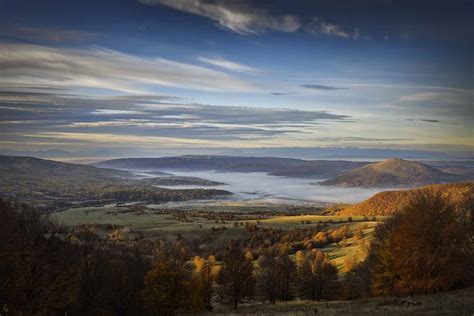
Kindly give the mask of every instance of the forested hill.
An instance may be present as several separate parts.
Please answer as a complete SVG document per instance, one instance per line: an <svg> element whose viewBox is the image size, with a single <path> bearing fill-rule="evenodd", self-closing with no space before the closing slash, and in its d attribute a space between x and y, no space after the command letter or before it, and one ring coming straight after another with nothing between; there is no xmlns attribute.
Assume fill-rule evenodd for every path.
<svg viewBox="0 0 474 316"><path fill-rule="evenodd" d="M16 175L20 177L26 176L32 178L41 177L60 178L64 178L81 180L86 177L90 181L129 177L131 175L127 172L117 170L98 168L91 166L53 161L38 158L30 157L4 156L0 156L0 174L4 177L9 174Z"/></svg>
<svg viewBox="0 0 474 316"><path fill-rule="evenodd" d="M390 191L381 192L362 202L344 209L338 213L341 215L386 216L402 211L409 204L411 200L419 196L432 197L439 194L443 196L449 203L453 204L460 210L470 210L472 215L472 209L474 201L474 182L465 182L467 183L443 184L426 186L417 189Z"/></svg>
<svg viewBox="0 0 474 316"><path fill-rule="evenodd" d="M226 190L208 189L191 189L183 190L167 189L156 187L161 179L138 179L128 172L119 170L105 169L82 165L58 162L29 157L22 157L0 156L0 197L23 201L49 211L74 206L105 203L106 202L123 202L146 201L158 203L164 202L197 199L206 199L215 196L232 194ZM166 183L179 181L185 184L188 179L183 177L176 179L172 177L162 178ZM195 181L200 179L191 179Z"/></svg>
<svg viewBox="0 0 474 316"><path fill-rule="evenodd" d="M336 176L367 164L369 162L340 161L318 160L307 160L287 158L265 157L214 156L191 156L187 156L152 158L127 158L108 160L95 164L95 166L126 170L181 170L186 171L209 170L232 172L265 172L278 176L299 177L328 178Z"/></svg>
<svg viewBox="0 0 474 316"><path fill-rule="evenodd" d="M464 181L468 180L465 176L448 173L422 163L414 161L410 161L394 158L375 163L368 164L359 168L353 170L334 178L323 182L324 185L347 187L383 187L387 188L404 187L415 187L424 185Z"/></svg>

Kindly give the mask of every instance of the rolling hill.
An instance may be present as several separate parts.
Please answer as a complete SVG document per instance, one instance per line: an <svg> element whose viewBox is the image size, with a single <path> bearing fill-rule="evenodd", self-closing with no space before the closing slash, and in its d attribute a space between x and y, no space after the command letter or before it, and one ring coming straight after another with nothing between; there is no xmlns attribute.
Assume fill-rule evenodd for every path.
<svg viewBox="0 0 474 316"><path fill-rule="evenodd" d="M444 172L440 170L422 163L394 158L375 163L368 164L359 168L353 170L329 180L320 183L324 185L344 187L383 187L387 188L406 187L415 187L424 185L441 183L458 182L466 180L463 176Z"/></svg>
<svg viewBox="0 0 474 316"><path fill-rule="evenodd" d="M196 199L205 199L220 195L230 195L229 191L212 189L190 189L182 190L168 189L156 187L162 180L168 185L194 183L202 181L209 184L207 180L197 178L179 177L154 178L138 179L133 175L126 171L98 168L90 166L59 162L30 157L0 156L0 197L10 198L43 207L48 210L63 208L71 205L88 203L119 202L146 201L159 203L169 201L178 201Z"/></svg>
<svg viewBox="0 0 474 316"><path fill-rule="evenodd" d="M337 213L340 215L349 216L355 215L366 216L388 216L401 211L409 203L410 199L420 195L433 196L437 194L441 194L458 208L466 208L469 204L471 208L474 200L474 182L468 182L464 183L444 184L431 185L415 189L405 190L387 191L381 192L358 204L345 208Z"/></svg>
<svg viewBox="0 0 474 316"><path fill-rule="evenodd" d="M287 158L265 157L216 156L199 156L189 155L187 156L152 158L126 158L109 160L93 164L98 167L111 168L125 170L170 170L193 171L204 171L209 170L231 172L266 172L272 175L303 178L328 178L337 176L345 172L349 171L367 164L369 162L340 161L318 160L307 160Z"/></svg>

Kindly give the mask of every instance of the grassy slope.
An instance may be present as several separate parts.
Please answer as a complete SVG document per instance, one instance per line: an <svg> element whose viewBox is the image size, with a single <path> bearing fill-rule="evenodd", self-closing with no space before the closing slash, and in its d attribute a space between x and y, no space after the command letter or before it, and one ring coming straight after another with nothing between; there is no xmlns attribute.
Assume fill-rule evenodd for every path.
<svg viewBox="0 0 474 316"><path fill-rule="evenodd" d="M183 222L176 219L171 214L156 214L151 211L146 211L140 214L133 212L127 212L126 208L110 205L102 207L95 207L75 208L53 214L59 222L69 226L74 226L84 224L113 224L120 225L134 231L140 231L150 235L164 235L172 236L178 233L182 236L192 238L208 233L212 227L224 227L228 228L216 235L209 245L213 247L227 245L229 241L248 238L249 234L243 226L234 227L234 221L227 221L223 224L216 224L214 220L196 217L189 218L190 222ZM301 215L297 216L280 216L259 220L236 220L240 222L259 223L258 226L286 229L315 227L320 223L328 224L330 228L338 227L342 225L349 225L350 229L354 230L365 225L363 240L357 241L353 238L349 238L345 245L331 244L323 248L331 260L342 270L345 257L355 261L365 258L365 251L364 247L371 236L373 229L377 222L368 220L363 217L353 217L353 222L349 222L347 216Z"/></svg>
<svg viewBox="0 0 474 316"><path fill-rule="evenodd" d="M225 307L219 307L211 314L218 315L231 315L235 314L250 315L388 315L474 315L474 288L469 288L463 290L423 296L418 296L407 299L398 299L394 297L385 297L344 301L319 302L307 301L294 301L287 303L278 303L274 305L254 304L246 306L244 305L235 310ZM417 305L410 305L411 302L420 303Z"/></svg>

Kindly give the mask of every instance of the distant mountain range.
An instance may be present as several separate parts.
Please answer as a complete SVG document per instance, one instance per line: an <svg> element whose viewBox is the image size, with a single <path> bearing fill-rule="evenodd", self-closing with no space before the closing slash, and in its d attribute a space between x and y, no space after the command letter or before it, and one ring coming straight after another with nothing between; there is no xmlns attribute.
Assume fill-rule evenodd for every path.
<svg viewBox="0 0 474 316"><path fill-rule="evenodd" d="M458 174L448 173L422 163L394 158L375 163L371 163L353 170L329 180L322 182L323 185L345 187L386 187L390 188L403 187L414 187L431 184L455 182L460 182L469 179Z"/></svg>
<svg viewBox="0 0 474 316"><path fill-rule="evenodd" d="M74 159L85 158L108 159L116 158L159 157L190 155L201 155L255 157L278 157L302 159L325 159L329 160L346 159L357 159L361 160L382 159L386 159L392 157L398 157L406 159L427 160L444 160L457 158L474 159L472 151L455 152L447 153L438 151L426 150L383 148L334 147L265 147L263 148L171 148L150 149L128 148L84 148L79 150L71 151L48 149L36 151L25 151L0 149L0 155L19 156L28 156L42 158L63 158Z"/></svg>
<svg viewBox="0 0 474 316"><path fill-rule="evenodd" d="M415 189L407 190L389 191L381 192L358 204L346 208L339 212L340 215L351 216L351 215L374 216L388 216L398 212L403 211L404 207L408 204L411 199L419 195L429 196L433 196L437 194L442 194L449 202L454 204L458 209L471 211L471 217L474 198L474 182L468 182L464 183L442 184L427 186Z"/></svg>
<svg viewBox="0 0 474 316"><path fill-rule="evenodd" d="M207 171L212 170L226 172L265 172L272 175L305 178L317 178L321 179L334 177L350 170L367 164L367 162L317 160L306 160L287 158L263 157L216 156L199 156L189 155L187 156L152 158L126 158L109 160L93 164L96 166L124 170L145 170L149 171L153 170L164 171L169 170L192 171Z"/></svg>
<svg viewBox="0 0 474 316"><path fill-rule="evenodd" d="M124 170L148 170L164 171L168 170L191 171L202 171L211 170L225 172L264 172L278 176L319 179L330 179L319 183L324 185L346 187L380 187L384 188L407 187L413 187L430 184L456 182L460 182L472 179L472 167L453 167L446 170L454 170L458 174L445 172L422 163L394 158L375 163L347 161L317 160L306 160L286 158L262 157L214 156L181 156L177 157L149 158L126 158L109 160L93 164L96 166Z"/></svg>

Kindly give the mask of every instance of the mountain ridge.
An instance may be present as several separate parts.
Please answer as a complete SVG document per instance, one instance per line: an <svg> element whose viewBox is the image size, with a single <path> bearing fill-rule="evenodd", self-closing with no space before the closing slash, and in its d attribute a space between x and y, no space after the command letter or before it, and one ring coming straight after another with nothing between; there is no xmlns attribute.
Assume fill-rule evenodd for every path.
<svg viewBox="0 0 474 316"><path fill-rule="evenodd" d="M352 170L346 173L331 179L321 182L321 184L329 186L350 187L364 187L368 188L375 187L397 188L402 187L406 188L439 183L460 182L468 179L462 176L445 172L438 169L416 161L409 161L398 158L391 158L380 162L372 163L363 166Z"/></svg>

